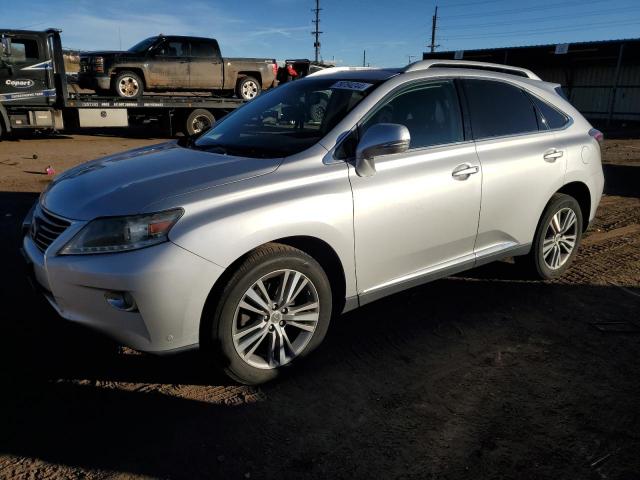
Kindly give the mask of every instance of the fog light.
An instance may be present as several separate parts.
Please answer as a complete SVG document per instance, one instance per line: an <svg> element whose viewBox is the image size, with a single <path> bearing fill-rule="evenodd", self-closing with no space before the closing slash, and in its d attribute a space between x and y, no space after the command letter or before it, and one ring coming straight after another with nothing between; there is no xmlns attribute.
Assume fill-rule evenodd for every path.
<svg viewBox="0 0 640 480"><path fill-rule="evenodd" d="M105 292L105 298L106 302L111 306L116 309L129 312L134 312L138 310L136 303L132 296L127 292L117 292Z"/></svg>

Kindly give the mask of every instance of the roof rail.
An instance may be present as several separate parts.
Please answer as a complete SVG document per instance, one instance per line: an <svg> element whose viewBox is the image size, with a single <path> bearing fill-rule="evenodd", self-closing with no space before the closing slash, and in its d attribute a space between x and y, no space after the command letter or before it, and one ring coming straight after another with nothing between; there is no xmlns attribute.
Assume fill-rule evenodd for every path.
<svg viewBox="0 0 640 480"><path fill-rule="evenodd" d="M329 67L324 69L323 69L308 75L305 78L321 76L323 75L336 73L337 72L353 71L372 70L376 70L371 67Z"/></svg>
<svg viewBox="0 0 640 480"><path fill-rule="evenodd" d="M475 69L491 71L510 74L537 80L542 79L530 70L523 68L506 65L482 62L458 60L440 60L432 59L415 62L404 68L404 73L423 70L431 68L452 68Z"/></svg>

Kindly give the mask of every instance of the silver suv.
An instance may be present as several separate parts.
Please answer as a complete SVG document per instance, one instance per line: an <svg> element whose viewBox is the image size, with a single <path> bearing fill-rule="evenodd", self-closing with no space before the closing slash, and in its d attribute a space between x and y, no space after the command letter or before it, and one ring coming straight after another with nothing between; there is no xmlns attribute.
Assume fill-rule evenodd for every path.
<svg viewBox="0 0 640 480"><path fill-rule="evenodd" d="M541 279L559 277L572 262L583 233L594 216L604 187L599 144L603 137L561 96L558 85L545 83L529 71L506 66L463 62L422 61L401 69L328 69L271 91L230 114L202 136L136 150L83 164L64 173L51 184L26 220L23 247L35 278L53 307L66 319L88 325L137 350L159 353L204 346L231 377L250 384L270 380L316 348L326 334L332 313L344 312L393 293L499 259L514 257Z"/></svg>

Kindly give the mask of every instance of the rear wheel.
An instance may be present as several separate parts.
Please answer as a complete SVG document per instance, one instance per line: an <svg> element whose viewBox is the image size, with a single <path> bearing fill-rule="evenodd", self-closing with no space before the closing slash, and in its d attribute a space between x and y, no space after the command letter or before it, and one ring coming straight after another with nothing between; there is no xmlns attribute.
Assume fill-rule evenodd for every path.
<svg viewBox="0 0 640 480"><path fill-rule="evenodd" d="M210 111L203 109L195 109L187 117L185 125L185 130L188 135L197 135L211 128L216 121L214 115Z"/></svg>
<svg viewBox="0 0 640 480"><path fill-rule="evenodd" d="M227 282L213 314L211 334L214 346L227 374L237 381L248 384L259 384L276 378L279 374L295 365L323 341L331 319L332 295L327 275L317 261L302 251L282 244L269 244L250 254Z"/></svg>
<svg viewBox="0 0 640 480"><path fill-rule="evenodd" d="M579 204L573 197L563 194L555 194L550 201L544 211L538 226L530 253L526 257L517 258L518 262L524 265L531 274L538 278L545 279L552 279L561 276L570 266L577 253L583 230L583 221L582 214Z"/></svg>
<svg viewBox="0 0 640 480"><path fill-rule="evenodd" d="M144 92L144 83L138 74L130 71L124 71L117 74L113 81L113 90L115 94L121 98L132 99L140 98Z"/></svg>
<svg viewBox="0 0 640 480"><path fill-rule="evenodd" d="M237 81L236 92L237 97L246 100L251 100L261 94L261 86L258 80L251 76L246 76Z"/></svg>

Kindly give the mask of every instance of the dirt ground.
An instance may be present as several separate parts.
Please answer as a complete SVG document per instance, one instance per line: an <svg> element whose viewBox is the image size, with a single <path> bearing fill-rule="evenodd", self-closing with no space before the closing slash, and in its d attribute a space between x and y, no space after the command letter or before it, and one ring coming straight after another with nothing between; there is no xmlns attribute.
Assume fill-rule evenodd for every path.
<svg viewBox="0 0 640 480"><path fill-rule="evenodd" d="M325 344L299 369L278 382L258 388L238 386L211 372L198 353L159 358L117 347L101 337L63 321L26 284L18 251L18 223L50 179L42 173L49 164L59 172L89 158L156 142L158 138L74 135L0 142L0 285L2 348L0 352L0 478L28 479L53 478L208 478L235 479L292 478L505 479L640 479L640 140L614 140L605 142L606 194L594 225L585 240L573 268L558 282L520 281L512 264L504 261L392 296L334 320Z"/></svg>

